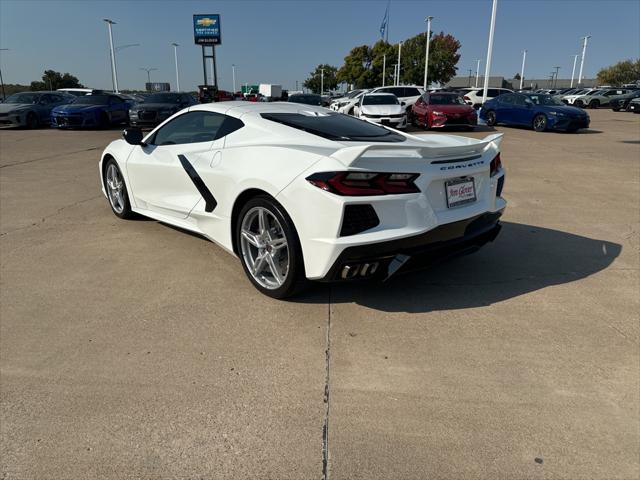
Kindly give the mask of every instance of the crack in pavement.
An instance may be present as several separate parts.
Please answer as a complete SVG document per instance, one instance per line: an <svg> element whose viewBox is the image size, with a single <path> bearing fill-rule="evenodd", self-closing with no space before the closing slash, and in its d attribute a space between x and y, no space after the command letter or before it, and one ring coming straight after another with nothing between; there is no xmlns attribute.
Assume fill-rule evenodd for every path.
<svg viewBox="0 0 640 480"><path fill-rule="evenodd" d="M331 294L332 290L330 286L329 291L328 308L326 337L325 362L325 381L324 394L325 412L323 426L323 463L322 480L329 480L329 423L330 401L330 369L331 327Z"/></svg>
<svg viewBox="0 0 640 480"><path fill-rule="evenodd" d="M4 232L0 233L0 237L4 236L8 234L23 230L28 229L32 227L41 225L43 223L48 219L53 217L59 214L66 209L94 200L103 196L100 194L81 200L77 201L73 203L59 208L56 212L41 218L40 220L29 225Z"/></svg>
<svg viewBox="0 0 640 480"><path fill-rule="evenodd" d="M100 147L92 147L84 149L70 152L42 157L37 158L20 162L16 162L3 165L0 166L0 169L8 167L21 165L40 161L45 160L55 159L56 157L60 157L60 159L65 158L65 156L72 155L85 152L99 150L102 148Z"/></svg>

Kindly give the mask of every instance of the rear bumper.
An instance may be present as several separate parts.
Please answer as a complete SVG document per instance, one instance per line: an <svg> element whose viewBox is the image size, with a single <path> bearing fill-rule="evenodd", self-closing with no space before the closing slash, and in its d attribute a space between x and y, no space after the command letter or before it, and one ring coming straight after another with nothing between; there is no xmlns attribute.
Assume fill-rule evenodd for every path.
<svg viewBox="0 0 640 480"><path fill-rule="evenodd" d="M501 228L499 221L502 211L487 213L463 220L439 226L423 234L380 243L348 247L340 255L328 272L326 276L318 280L325 282L371 278L385 279L395 274L423 269L456 256L472 253L496 238Z"/></svg>

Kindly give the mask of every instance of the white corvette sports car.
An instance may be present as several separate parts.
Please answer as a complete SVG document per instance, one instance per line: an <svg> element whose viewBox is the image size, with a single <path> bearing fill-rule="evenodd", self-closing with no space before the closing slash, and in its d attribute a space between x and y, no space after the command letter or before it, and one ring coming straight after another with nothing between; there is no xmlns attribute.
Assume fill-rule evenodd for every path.
<svg viewBox="0 0 640 480"><path fill-rule="evenodd" d="M295 294L308 280L333 281L372 278L385 279L399 271L409 270L454 255L473 251L496 237L500 228L499 219L507 203L501 196L504 180L499 151L501 134L491 135L482 140L446 135L414 136L318 107L288 103L227 102L192 106L175 114L145 136L139 128L127 128L123 139L114 141L102 153L99 170L104 192L115 215L127 219L137 213L203 235L239 257L249 279L260 292L279 299Z"/></svg>

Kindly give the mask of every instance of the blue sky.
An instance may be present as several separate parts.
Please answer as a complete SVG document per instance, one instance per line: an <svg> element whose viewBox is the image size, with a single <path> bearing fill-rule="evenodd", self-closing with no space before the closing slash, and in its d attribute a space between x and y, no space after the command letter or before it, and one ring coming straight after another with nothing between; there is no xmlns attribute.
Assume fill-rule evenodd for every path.
<svg viewBox="0 0 640 480"><path fill-rule="evenodd" d="M136 43L142 44L117 53L119 88L143 88L147 75L140 67L158 68L152 73L152 80L175 82L172 42L179 42L181 89L194 89L203 81L201 49L193 43L192 13L221 13L222 43L217 49L219 85L224 89L232 89L232 63L237 64L237 83L280 83L286 88L295 88L296 80L303 81L318 63L339 65L352 46L377 42L387 0L194 1L152 0L126 1L60 1L0 0L0 48L11 49L0 53L0 64L5 83L27 83L40 77L46 68L74 74L86 85L96 88L111 88L107 28L102 18L110 18L119 23L113 27L115 46ZM580 36L591 34L585 65L585 77L593 77L600 68L623 59L640 57L640 0L499 0L498 7L492 74L510 77L520 70L522 49L528 49L526 77L547 78L555 65L561 66L559 78L570 78L574 54L581 53ZM415 0L391 0L389 41L396 42L425 30L425 15L434 15L433 30L453 34L462 44L458 74L467 76L469 67L475 69L476 59L486 57L491 0L439 1Z"/></svg>

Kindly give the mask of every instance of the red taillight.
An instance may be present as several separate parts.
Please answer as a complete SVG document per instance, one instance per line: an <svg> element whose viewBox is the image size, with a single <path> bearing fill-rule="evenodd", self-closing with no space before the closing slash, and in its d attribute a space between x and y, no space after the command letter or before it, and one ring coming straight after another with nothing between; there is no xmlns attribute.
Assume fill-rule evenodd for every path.
<svg viewBox="0 0 640 480"><path fill-rule="evenodd" d="M464 100L469 101L470 101L470 98L469 97L465 95L463 98Z"/></svg>
<svg viewBox="0 0 640 480"><path fill-rule="evenodd" d="M306 178L312 185L335 194L345 196L365 196L395 194L417 193L419 190L413 181L420 175L413 173L390 173L368 172L323 172L314 174Z"/></svg>
<svg viewBox="0 0 640 480"><path fill-rule="evenodd" d="M499 152L490 163L490 176L493 176L498 173L498 171L502 168L501 157L500 159L500 154Z"/></svg>

